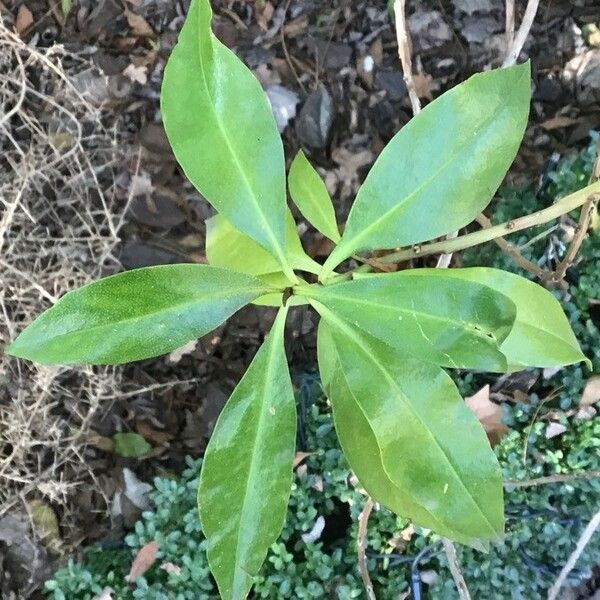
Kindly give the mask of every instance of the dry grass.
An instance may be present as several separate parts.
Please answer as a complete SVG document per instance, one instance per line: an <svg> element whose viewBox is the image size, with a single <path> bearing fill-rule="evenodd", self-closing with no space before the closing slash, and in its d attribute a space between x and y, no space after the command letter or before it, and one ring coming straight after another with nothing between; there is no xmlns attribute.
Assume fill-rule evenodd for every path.
<svg viewBox="0 0 600 600"><path fill-rule="evenodd" d="M93 104L71 83L70 75L90 66L59 47L46 50L27 46L0 21L0 350L37 315L65 292L120 267L114 256L125 211L126 193L115 184L115 171L122 171L126 143L117 137L118 124L106 125L107 114ZM90 368L72 369L37 367L0 354L0 516L36 496L61 505L68 516L70 497L84 481L87 485L94 476L85 464L83 440L91 417L105 398L122 389L119 370Z"/></svg>

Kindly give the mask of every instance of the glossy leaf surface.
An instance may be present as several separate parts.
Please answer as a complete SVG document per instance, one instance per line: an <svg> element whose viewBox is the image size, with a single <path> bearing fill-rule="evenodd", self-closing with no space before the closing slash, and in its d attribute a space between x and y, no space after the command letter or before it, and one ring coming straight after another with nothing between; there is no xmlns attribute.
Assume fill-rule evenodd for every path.
<svg viewBox="0 0 600 600"><path fill-rule="evenodd" d="M428 270L439 277L452 277L486 285L510 298L516 304L516 320L510 333L501 346L501 350L507 358L510 370L518 370L529 367L556 367L589 360L583 355L566 316L560 304L553 294L541 286L520 276L502 270L491 268L477 267L460 269Z"/></svg>
<svg viewBox="0 0 600 600"><path fill-rule="evenodd" d="M301 149L292 163L288 176L288 186L291 197L305 219L324 235L335 243L339 241L340 237L333 205L331 198L324 183L319 174L308 160Z"/></svg>
<svg viewBox="0 0 600 600"><path fill-rule="evenodd" d="M359 191L347 221L341 241L327 261L323 271L325 275L354 252L411 245L449 233L471 222L489 202L505 175L517 152L527 123L530 98L530 66L526 64L477 74L444 94L428 105L395 135L379 156Z"/></svg>
<svg viewBox="0 0 600 600"><path fill-rule="evenodd" d="M509 333L516 316L515 305L508 297L484 285L452 278L432 277L426 269L415 269L395 273L379 274L341 283L324 286L314 285L306 290L306 295L316 299L349 322L390 345L423 360L447 367L502 371L506 369L506 360L499 347Z"/></svg>
<svg viewBox="0 0 600 600"><path fill-rule="evenodd" d="M40 316L22 332L7 350L8 354L47 364L119 364L165 354L196 338L208 333L245 305L268 291L266 286L251 276L215 267L193 264L178 264L137 269L102 279L65 294L55 305Z"/></svg>
<svg viewBox="0 0 600 600"><path fill-rule="evenodd" d="M282 144L268 100L258 81L241 61L213 35L210 25L212 14L209 0L193 0L179 38L165 69L161 98L161 107L165 129L174 152L186 175L205 198L234 225L273 254L289 273L284 253L286 200L284 155Z"/></svg>
<svg viewBox="0 0 600 600"><path fill-rule="evenodd" d="M320 340L319 364L333 408L336 427L344 452L361 483L373 497L403 516L413 519L416 523L462 543L478 546L483 541L499 538L503 530L503 494L500 468L482 427L463 401L450 377L440 368L398 353L388 346L352 327L318 303L313 303L327 324L331 341Z"/></svg>
<svg viewBox="0 0 600 600"><path fill-rule="evenodd" d="M246 373L232 394L218 420L205 454L200 479L198 501L202 529L208 540L208 560L223 599L240 600L245 598L266 556L269 546L275 542L283 526L292 482L292 464L295 453L296 420L295 401L283 345L283 334L286 310L282 308L267 339L259 350Z"/></svg>
<svg viewBox="0 0 600 600"><path fill-rule="evenodd" d="M390 478L384 467L377 436L362 409L360 404L354 396L340 367L336 349L329 327L325 321L321 320L318 331L318 348L320 376L326 393L331 402L336 432L345 456L361 484L375 501L396 513L431 528L438 534L467 543L472 543L472 538L463 536L450 525L443 523L417 501L405 490L397 486Z"/></svg>

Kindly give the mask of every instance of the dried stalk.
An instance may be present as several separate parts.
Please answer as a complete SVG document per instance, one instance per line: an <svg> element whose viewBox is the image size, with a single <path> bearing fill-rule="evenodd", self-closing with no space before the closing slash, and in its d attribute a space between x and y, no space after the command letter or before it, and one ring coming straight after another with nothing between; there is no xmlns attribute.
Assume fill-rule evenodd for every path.
<svg viewBox="0 0 600 600"><path fill-rule="evenodd" d="M591 471L587 471L572 473L551 475L527 480L507 480L503 482L504 487L511 488L519 488L528 487L573 481L579 479L585 480L590 479L600 478L600 470L593 470Z"/></svg>
<svg viewBox="0 0 600 600"><path fill-rule="evenodd" d="M600 525L600 509L593 517L584 530L578 541L575 549L569 558L567 562L561 571L556 581L550 589L548 595L548 600L556 600L561 589L570 573L590 540Z"/></svg>
<svg viewBox="0 0 600 600"><path fill-rule="evenodd" d="M369 575L366 554L366 538L368 521L374 505L372 498L368 498L363 509L358 518L359 527L358 532L357 548L359 569L366 593L369 600L376 600L372 582Z"/></svg>
<svg viewBox="0 0 600 600"><path fill-rule="evenodd" d="M520 53L528 36L537 12L539 4L539 0L529 0L520 26L513 40L503 64L504 67L510 66L516 64ZM514 12L513 14L513 21L514 19Z"/></svg>
<svg viewBox="0 0 600 600"><path fill-rule="evenodd" d="M404 80L406 84L414 116L421 111L421 106L412 74L412 64L409 33L406 25L405 6L405 0L395 0L394 5L394 9L396 32L398 47L398 53L403 71Z"/></svg>
<svg viewBox="0 0 600 600"><path fill-rule="evenodd" d="M454 544L449 539L443 538L442 541L443 545L448 561L449 568L453 577L459 596L460 600L471 600L471 596L467 587L457 555Z"/></svg>

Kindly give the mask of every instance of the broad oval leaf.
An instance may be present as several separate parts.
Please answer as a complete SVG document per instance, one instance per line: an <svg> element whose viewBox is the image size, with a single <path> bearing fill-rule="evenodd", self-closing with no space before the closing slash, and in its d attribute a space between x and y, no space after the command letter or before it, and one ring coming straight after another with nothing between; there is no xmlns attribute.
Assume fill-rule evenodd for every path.
<svg viewBox="0 0 600 600"><path fill-rule="evenodd" d="M122 273L102 279L65 294L56 304L41 315L19 335L6 351L11 355L46 364L120 364L165 354L192 340L208 333L245 305L270 290L267 286L251 276L211 266L192 264L179 264L143 268Z"/></svg>
<svg viewBox="0 0 600 600"><path fill-rule="evenodd" d="M318 173L305 156L304 152L300 149L292 163L288 176L288 188L293 201L307 221L313 225L320 232L335 243L340 240L340 236L334 209L331 198L323 181Z"/></svg>
<svg viewBox="0 0 600 600"><path fill-rule="evenodd" d="M335 354L319 364L324 369L337 430L349 463L368 492L403 516L411 518L418 524L465 544L480 546L482 541L498 539L503 533L503 492L500 468L483 429L473 414L466 406L449 376L440 368L397 353L390 347L349 325L318 302L313 302L328 326L332 341L325 350Z"/></svg>
<svg viewBox="0 0 600 600"><path fill-rule="evenodd" d="M375 501L396 513L432 529L440 535L477 546L470 537L464 537L449 524L441 521L413 498L406 490L400 488L390 479L384 467L376 433L372 428L359 403L349 387L343 371L340 367L335 345L329 327L325 321L321 319L318 330L318 358L320 375L327 396L331 402L334 422L340 444L349 463L361 484Z"/></svg>
<svg viewBox="0 0 600 600"><path fill-rule="evenodd" d="M295 452L296 421L295 402L283 345L283 334L286 308L280 310L272 330L228 401L219 417L205 454L199 483L198 502L201 523L208 542L207 556L223 600L241 600L245 598L266 556L269 546L275 542L283 527L292 481L292 465Z"/></svg>
<svg viewBox="0 0 600 600"><path fill-rule="evenodd" d="M429 272L437 277L452 277L485 285L511 298L516 307L516 317L512 330L500 347L503 354L507 357L509 370L519 370L530 367L556 367L589 360L583 353L560 304L553 294L541 286L518 275L494 268L476 267L438 270L428 268Z"/></svg>
<svg viewBox="0 0 600 600"><path fill-rule="evenodd" d="M445 93L427 106L396 134L381 153L359 191L348 218L342 239L324 265L322 277L326 277L334 267L355 252L377 249L386 249L418 243L449 233L471 222L489 202L501 182L514 158L523 136L528 116L530 97L530 65L526 64L477 74Z"/></svg>
<svg viewBox="0 0 600 600"><path fill-rule="evenodd" d="M419 359L446 367L498 371L506 370L507 362L499 346L508 336L516 316L515 304L506 296L482 284L457 279L430 276L428 269L415 269L395 273L379 274L331 285L315 285L301 289L301 294L316 299L349 322L393 347L401 349Z"/></svg>
<svg viewBox="0 0 600 600"><path fill-rule="evenodd" d="M258 81L241 61L215 37L210 26L212 15L209 0L193 0L179 38L165 69L161 95L161 109L166 132L176 157L186 175L205 198L234 225L274 255L287 273L294 279L285 257L285 220L286 202L284 154L282 144L268 100Z"/></svg>

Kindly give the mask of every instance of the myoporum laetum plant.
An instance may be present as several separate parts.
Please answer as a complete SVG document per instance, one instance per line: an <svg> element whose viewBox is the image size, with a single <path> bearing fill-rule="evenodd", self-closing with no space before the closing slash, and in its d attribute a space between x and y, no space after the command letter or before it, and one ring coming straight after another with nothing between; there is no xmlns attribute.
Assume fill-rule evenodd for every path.
<svg viewBox="0 0 600 600"><path fill-rule="evenodd" d="M322 381L332 406L336 430L348 462L368 494L384 506L445 537L480 549L502 535L504 526L501 472L481 425L465 405L445 368L506 372L525 368L559 366L586 360L557 301L549 291L525 279L494 268L416 269L374 274L363 267L346 273L335 272L346 259L379 250L396 250L376 260L387 263L429 253L456 251L550 219L579 207L600 190L598 182L531 216L453 239L422 244L468 225L490 201L516 154L526 125L530 98L529 64L478 74L439 97L401 129L378 157L357 195L343 232L340 236L331 200L318 174L301 152L293 161L288 177L289 194L304 217L336 246L322 266L305 254L286 200L285 162L282 143L266 96L251 72L212 34L209 0L193 0L185 24L165 70L161 103L165 128L177 159L190 181L218 212L207 224L207 265L183 264L144 268L111 276L70 292L26 328L7 350L9 354L41 363L119 364L161 355L207 333L249 302L279 307L273 327L221 413L205 454L198 491L199 516L208 542L208 560L223 599L245 598L270 546L282 530L290 491L296 435L296 408L283 343L286 316L291 307L309 303L321 317L318 334L318 358Z"/></svg>

